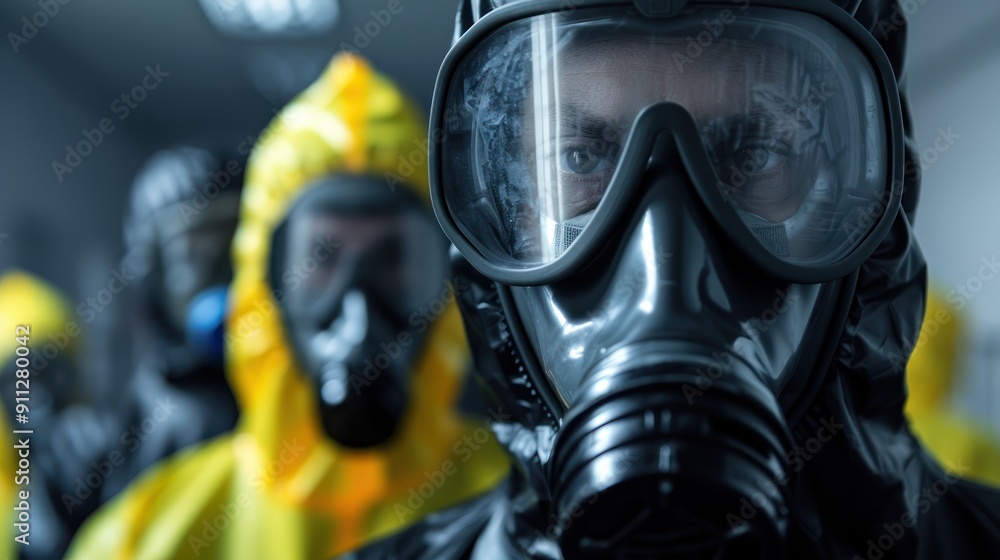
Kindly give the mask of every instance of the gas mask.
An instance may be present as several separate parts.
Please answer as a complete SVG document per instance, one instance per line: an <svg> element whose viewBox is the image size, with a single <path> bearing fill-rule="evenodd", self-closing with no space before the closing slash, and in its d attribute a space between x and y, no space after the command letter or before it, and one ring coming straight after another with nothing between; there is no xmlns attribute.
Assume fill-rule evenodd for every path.
<svg viewBox="0 0 1000 560"><path fill-rule="evenodd" d="M222 152L186 146L156 153L136 178L125 228L125 243L128 251L126 269L138 276L146 311L160 337L175 345L183 345L193 355L184 357L221 367L221 336L225 302L224 288L232 279L230 249L239 216L240 194L242 187L242 168L234 158L227 160Z"/></svg>
<svg viewBox="0 0 1000 560"><path fill-rule="evenodd" d="M189 214L191 201L179 203L160 210L153 217L163 267L163 307L173 329L191 335L191 329L187 326L196 322L196 317L192 317L193 304L228 284L232 276L229 252L239 215L239 192L221 194L195 215Z"/></svg>
<svg viewBox="0 0 1000 560"><path fill-rule="evenodd" d="M793 445L789 429L814 400L843 327L858 269L886 234L900 205L903 146L900 101L888 60L867 31L830 2L580 2L513 2L484 15L452 48L439 75L430 127L444 132L430 159L432 197L440 224L458 251L452 266L472 286L459 297L478 368L495 398L515 410L515 421L494 428L519 462L534 499L535 528L567 557L772 558L781 555L799 508L796 477L787 464ZM740 516L741 504L752 498L755 514Z"/></svg>
<svg viewBox="0 0 1000 560"><path fill-rule="evenodd" d="M322 425L329 438L348 447L372 447L392 438L404 415L409 399L409 373L426 339L428 322L419 311L442 292L446 271L446 242L422 202L406 188L391 192L382 180L364 176L331 176L307 188L275 232L272 247L270 281L280 304L288 337L300 366L313 383Z"/></svg>

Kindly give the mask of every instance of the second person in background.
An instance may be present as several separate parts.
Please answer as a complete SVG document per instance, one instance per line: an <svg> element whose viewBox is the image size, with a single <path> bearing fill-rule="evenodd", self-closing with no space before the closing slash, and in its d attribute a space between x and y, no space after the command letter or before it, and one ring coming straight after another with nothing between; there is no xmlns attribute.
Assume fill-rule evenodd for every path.
<svg viewBox="0 0 1000 560"><path fill-rule="evenodd" d="M342 553L411 525L433 511L465 502L492 489L507 475L507 459L481 420L469 420L456 408L469 360L450 284L446 282L446 244L429 211L422 118L396 87L356 56L336 57L318 81L284 109L264 134L250 159L239 227L234 242L234 278L227 338L230 381L242 414L234 432L175 456L144 476L86 524L70 552L76 558L322 558Z"/></svg>

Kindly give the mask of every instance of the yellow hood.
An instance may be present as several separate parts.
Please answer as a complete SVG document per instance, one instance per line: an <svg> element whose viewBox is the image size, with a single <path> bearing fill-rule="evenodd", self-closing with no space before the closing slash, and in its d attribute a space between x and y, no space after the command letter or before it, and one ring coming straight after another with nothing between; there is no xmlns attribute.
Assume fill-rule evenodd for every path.
<svg viewBox="0 0 1000 560"><path fill-rule="evenodd" d="M964 319L955 306L948 303L942 291L931 287L928 291L927 304L920 334L907 366L907 381L909 393L906 410L910 416L927 413L943 405L951 393L957 379L962 362L961 357L962 347L965 343L965 330Z"/></svg>
<svg viewBox="0 0 1000 560"><path fill-rule="evenodd" d="M70 305L60 292L43 280L28 273L20 271L12 271L0 276L0 334L0 368L18 357L17 347L28 346L29 380L38 373L35 369L38 355L46 361L44 353L49 353L50 359L58 352L74 352L76 347L75 336L80 334L76 324L69 328L72 318ZM0 443L0 468L10 473L14 473L16 458L12 449L11 428L7 418L14 412L4 410L0 403L0 431L7 439ZM0 482L0 508L11 513L21 487L14 487L14 476L4 476ZM11 520L1 525L0 538L4 544L0 548L7 558L15 557L13 527L16 520L13 515ZM3 381L13 384L12 378ZM22 325L28 329L18 329Z"/></svg>
<svg viewBox="0 0 1000 560"><path fill-rule="evenodd" d="M87 521L71 550L71 558L327 558L397 531L433 511L466 501L494 487L507 474L508 460L482 421L461 419L455 404L469 359L457 307L452 303L430 329L428 340L411 372L412 399L398 433L383 446L362 450L344 448L327 438L320 424L312 384L297 365L283 331L276 295L268 284L267 272L272 235L306 185L326 175L343 172L393 176L393 187L406 183L427 200L426 131L415 109L392 84L356 56L335 57L320 79L285 108L266 130L249 160L239 227L234 240L234 280L231 291L231 313L227 328L228 375L242 413L235 432L192 448L165 461L133 483L127 491Z"/></svg>
<svg viewBox="0 0 1000 560"><path fill-rule="evenodd" d="M5 363L12 357L19 343L15 339L15 328L19 325L30 325L29 343L32 354L61 351L74 352L76 345L75 336L80 333L73 322L73 328L69 328L72 321L71 306L59 291L42 279L23 271L11 271L0 277L0 330L4 335L0 340L0 363ZM56 338L66 348L60 351Z"/></svg>
<svg viewBox="0 0 1000 560"><path fill-rule="evenodd" d="M460 425L454 406L467 358L460 320L454 305L439 321L414 372L413 401L401 433L385 446L363 451L342 448L324 436L318 418L312 385L298 368L285 337L275 297L266 279L271 237L304 187L324 176L340 172L396 175L411 168L407 180L425 200L428 196L426 158L419 150L426 131L415 109L391 83L354 55L336 57L322 77L281 112L265 133L249 162L240 224L234 243L233 313L229 322L230 379L241 408L242 451L247 465L257 469L278 456L291 436L309 449L264 485L282 500L342 517L347 525L365 517L376 502L397 487L405 488L416 481L407 462L423 457L440 456L454 444L452 437ZM401 170L400 162L417 152L419 165Z"/></svg>

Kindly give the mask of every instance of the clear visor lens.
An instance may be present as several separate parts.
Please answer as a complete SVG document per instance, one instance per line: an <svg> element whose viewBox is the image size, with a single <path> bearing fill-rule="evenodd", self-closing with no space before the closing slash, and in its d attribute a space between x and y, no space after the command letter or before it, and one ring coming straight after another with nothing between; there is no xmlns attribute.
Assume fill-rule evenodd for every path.
<svg viewBox="0 0 1000 560"><path fill-rule="evenodd" d="M795 264L822 266L839 260L855 249L877 220L887 189L885 112L874 69L857 46L828 23L814 16L778 9L748 9L737 14L708 10L665 22L598 10L578 10L575 15L550 14L519 21L495 32L468 53L458 67L446 97L446 139L442 147L445 201L458 226L485 256L501 266L517 269L536 267L556 260L572 246L598 211L621 161L627 137L640 111L656 103L674 102L692 114L719 180L716 186L751 236L772 254Z"/></svg>

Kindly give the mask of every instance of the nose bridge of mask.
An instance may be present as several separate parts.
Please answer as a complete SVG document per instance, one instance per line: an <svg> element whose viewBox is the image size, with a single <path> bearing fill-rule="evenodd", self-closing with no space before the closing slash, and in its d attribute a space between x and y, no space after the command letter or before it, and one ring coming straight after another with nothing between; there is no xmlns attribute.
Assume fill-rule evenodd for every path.
<svg viewBox="0 0 1000 560"><path fill-rule="evenodd" d="M669 129L660 130L651 144L642 177L629 208L627 224L570 283L512 289L518 315L534 319L525 326L550 383L566 405L571 405L578 389L608 351L650 339L675 339L698 343L752 363L756 371L771 384L780 385L814 307L817 286L785 286L760 271L731 242L698 193L676 139Z"/></svg>
<svg viewBox="0 0 1000 560"><path fill-rule="evenodd" d="M705 268L710 265L708 245L718 245L715 229L710 225L714 218L703 206L689 170L680 154L677 139L669 130L662 130L657 133L641 185L640 208L644 214L641 225L644 237L641 242L643 252L654 251L655 259L646 258L646 262L655 262L662 271L657 282L666 285L676 284L673 291L681 297L685 309L695 309L699 306L696 286L705 278Z"/></svg>
<svg viewBox="0 0 1000 560"><path fill-rule="evenodd" d="M703 203L696 183L706 183L711 177L705 171L709 163L699 136L695 132L693 116L682 106L669 102L650 105L638 118L625 148L626 153L604 197L609 198L627 197L622 201L609 201L627 213L638 203L652 196L664 198L673 215L670 219L676 229L684 220L683 213L700 213L707 220L719 219ZM685 247L681 244L664 250L684 255ZM672 244L682 236L676 231L667 236ZM653 239L658 248L664 248L664 239ZM588 224L595 213L591 213L577 218L586 218ZM648 210L649 203L644 201L641 211ZM619 215L618 221L628 218Z"/></svg>
<svg viewBox="0 0 1000 560"><path fill-rule="evenodd" d="M521 316L534 318L525 326L550 382L565 406L571 406L584 379L605 352L648 336L680 336L684 338L718 332L700 311L701 307L699 286L708 263L703 230L692 222L701 219L696 193L678 153L676 142L668 131L658 134L646 159L647 165L621 231L597 254L592 262L569 281L542 287L514 288L512 296ZM717 344L725 341L710 337Z"/></svg>
<svg viewBox="0 0 1000 560"><path fill-rule="evenodd" d="M641 176L684 173L685 187L704 203L697 207L705 210L714 222L722 224L731 241L744 246L746 240L736 238L745 227L745 238L755 238L757 243L776 256L787 257L790 253L790 243L800 237L807 237L810 226L823 219L837 199L837 178L830 169L819 169L809 184L803 188L806 193L792 215L780 221L761 216L733 201L726 191L726 186L713 169L714 160L698 131L698 124L687 108L672 102L660 102L649 106L637 117L620 161L604 197L612 198L624 195L630 198L638 196L633 185L644 181ZM558 228L556 255L563 253L603 209L599 206L596 210L567 220ZM620 202L603 205L621 207Z"/></svg>
<svg viewBox="0 0 1000 560"><path fill-rule="evenodd" d="M678 145L678 135L671 125L663 125L658 118L644 118L640 117L632 132L626 151L626 160L620 163L615 175L603 196L608 197L612 189L619 191L628 190L632 196L639 196L634 189L629 189L629 183L642 181L642 176L659 175L674 175L686 171L686 166L680 155ZM569 249L602 208L598 207L588 212L557 222L553 239L553 254L558 257ZM658 107L675 116L669 122L678 123L677 112L683 112L690 116L684 108L672 102L662 102L650 106L655 113ZM687 180L679 181L675 188L682 188L694 191L688 173L684 173ZM644 167L644 170L637 169L633 172L630 167ZM643 191L650 186L643 181ZM687 138L688 143L695 138ZM695 152L689 147L689 152Z"/></svg>
<svg viewBox="0 0 1000 560"><path fill-rule="evenodd" d="M657 135L641 185L637 214L642 215L630 242L638 247L655 249L656 259L632 260L642 264L661 292L663 301L652 305L644 301L635 302L648 313L662 320L668 317L673 325L690 332L704 343L729 348L737 339L744 350L760 344L760 357L770 366L763 368L773 377L782 373L805 326L809 321L819 293L819 285L785 285L761 271L737 247L699 194L678 147L685 139L662 129ZM808 198L798 214L777 225L786 239L793 237L795 220L809 219L802 216L813 208ZM811 198L828 194L820 179ZM777 336L767 335L768 330L785 334Z"/></svg>

